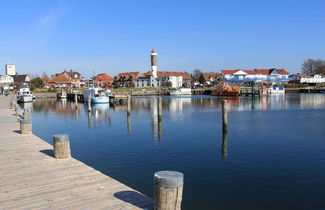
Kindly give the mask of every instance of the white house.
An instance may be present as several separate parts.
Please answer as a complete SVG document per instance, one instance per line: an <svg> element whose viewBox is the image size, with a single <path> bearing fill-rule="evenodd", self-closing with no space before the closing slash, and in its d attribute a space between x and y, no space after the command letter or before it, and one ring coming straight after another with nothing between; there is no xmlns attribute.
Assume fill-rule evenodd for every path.
<svg viewBox="0 0 325 210"><path fill-rule="evenodd" d="M0 83L2 86L7 85L9 85L13 83L14 82L14 78L8 75L1 75L0 78Z"/></svg>
<svg viewBox="0 0 325 210"><path fill-rule="evenodd" d="M224 75L225 80L229 82L240 84L240 83L256 81L254 82L260 82L265 81L263 82L281 83L285 83L288 81L289 75L287 71L283 69L262 69L246 70L239 69L235 70L221 70L221 71Z"/></svg>
<svg viewBox="0 0 325 210"><path fill-rule="evenodd" d="M325 77L319 74L314 74L316 75L301 75L300 78L300 83L325 83Z"/></svg>

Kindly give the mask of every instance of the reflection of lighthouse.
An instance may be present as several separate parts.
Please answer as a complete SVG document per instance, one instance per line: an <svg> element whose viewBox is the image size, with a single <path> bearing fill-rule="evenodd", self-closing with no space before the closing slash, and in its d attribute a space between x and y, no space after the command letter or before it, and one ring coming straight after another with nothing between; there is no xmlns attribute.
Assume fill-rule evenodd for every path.
<svg viewBox="0 0 325 210"><path fill-rule="evenodd" d="M157 85L156 86L157 70L157 55L158 55L155 48L153 48L151 52L151 74L152 72L151 77L151 85L152 87L156 87Z"/></svg>
<svg viewBox="0 0 325 210"><path fill-rule="evenodd" d="M152 98L151 104L152 118L152 128L153 138L156 140L161 140L162 138L162 100L157 98Z"/></svg>

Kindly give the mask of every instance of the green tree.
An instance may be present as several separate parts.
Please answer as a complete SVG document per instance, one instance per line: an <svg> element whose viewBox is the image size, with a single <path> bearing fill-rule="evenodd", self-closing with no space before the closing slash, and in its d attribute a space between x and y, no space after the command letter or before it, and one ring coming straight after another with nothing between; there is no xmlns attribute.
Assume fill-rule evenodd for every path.
<svg viewBox="0 0 325 210"><path fill-rule="evenodd" d="M42 88L44 86L44 82L43 81L40 77L37 77L31 80L31 86L35 88Z"/></svg>
<svg viewBox="0 0 325 210"><path fill-rule="evenodd" d="M169 81L165 82L163 82L161 83L161 87L167 88L172 87L172 83Z"/></svg>

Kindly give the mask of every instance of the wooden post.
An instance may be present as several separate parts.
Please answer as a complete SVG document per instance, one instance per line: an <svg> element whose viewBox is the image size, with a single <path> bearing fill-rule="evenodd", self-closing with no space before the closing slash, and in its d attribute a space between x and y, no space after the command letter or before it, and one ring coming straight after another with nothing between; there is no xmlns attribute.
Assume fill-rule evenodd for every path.
<svg viewBox="0 0 325 210"><path fill-rule="evenodd" d="M131 109L131 96L129 95L127 95L127 115L130 115Z"/></svg>
<svg viewBox="0 0 325 210"><path fill-rule="evenodd" d="M88 112L91 112L91 96L88 96Z"/></svg>
<svg viewBox="0 0 325 210"><path fill-rule="evenodd" d="M23 134L32 134L32 125L31 120L29 120L21 119L20 122L20 133Z"/></svg>
<svg viewBox="0 0 325 210"><path fill-rule="evenodd" d="M174 171L159 171L154 174L154 200L155 204L154 209L157 210L180 210L181 208L182 195L183 191L184 176L182 173Z"/></svg>
<svg viewBox="0 0 325 210"><path fill-rule="evenodd" d="M70 158L71 156L69 140L69 135L64 134L60 134L58 135L54 135L53 138L54 153L54 157L57 159L61 159Z"/></svg>
<svg viewBox="0 0 325 210"><path fill-rule="evenodd" d="M227 100L222 100L222 128L223 132L227 132L228 130L228 121L227 106Z"/></svg>
<svg viewBox="0 0 325 210"><path fill-rule="evenodd" d="M158 120L161 120L162 118L162 98L158 97Z"/></svg>

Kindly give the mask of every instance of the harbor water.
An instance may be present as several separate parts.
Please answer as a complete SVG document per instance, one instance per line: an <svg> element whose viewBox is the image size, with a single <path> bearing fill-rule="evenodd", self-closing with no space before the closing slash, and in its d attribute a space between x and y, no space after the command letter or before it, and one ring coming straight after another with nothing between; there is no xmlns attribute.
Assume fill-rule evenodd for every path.
<svg viewBox="0 0 325 210"><path fill-rule="evenodd" d="M325 185L325 94L288 94L284 96L278 95L267 97L241 97L227 98L204 96L162 97L162 119L158 118L159 97L133 97L131 103L131 113L127 115L127 105L93 105L89 114L86 105L62 100L37 100L32 104L24 104L25 108L32 110L33 130L34 134L51 143L53 135L62 133L69 134L72 153L73 157L133 188L153 198L153 172L164 170L175 170L184 173L185 179L183 201L183 209L257 209L325 209L324 191ZM221 126L221 99L228 99L228 135L223 137Z"/></svg>

